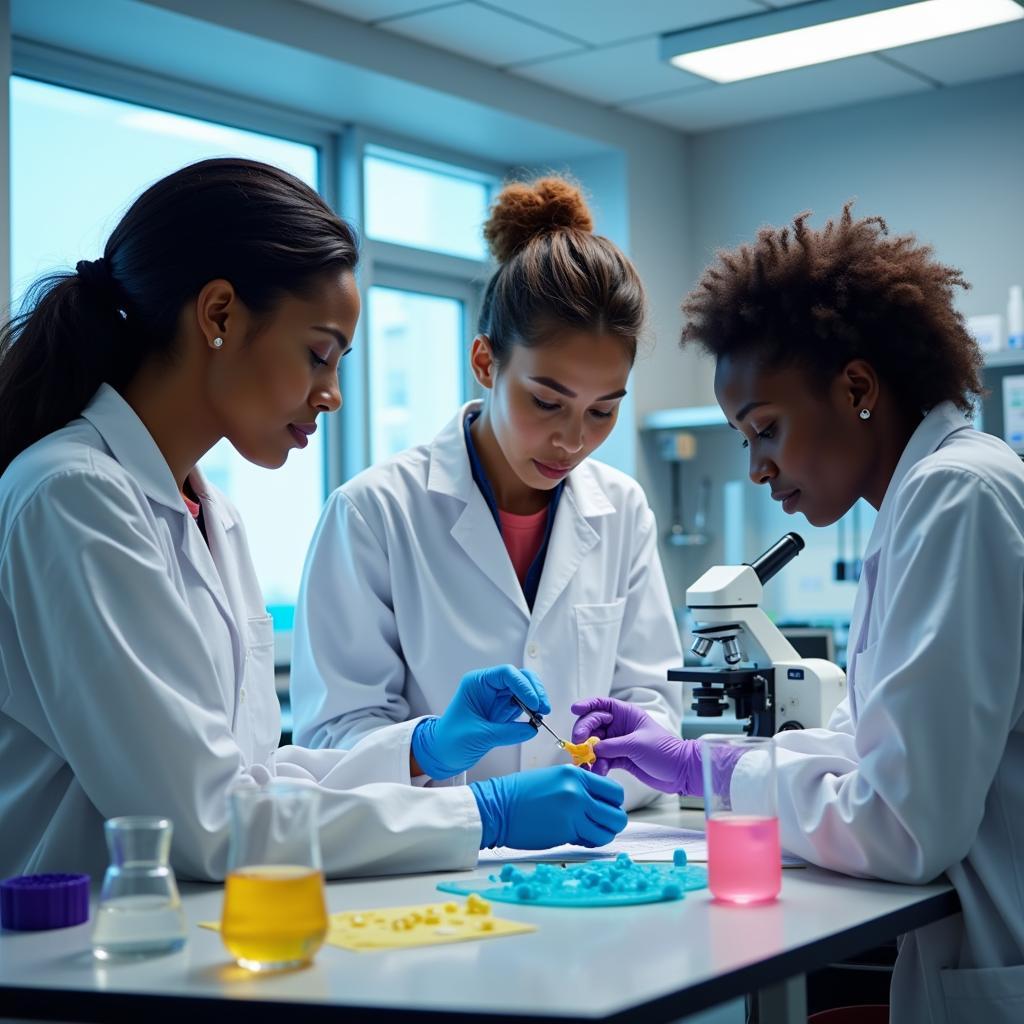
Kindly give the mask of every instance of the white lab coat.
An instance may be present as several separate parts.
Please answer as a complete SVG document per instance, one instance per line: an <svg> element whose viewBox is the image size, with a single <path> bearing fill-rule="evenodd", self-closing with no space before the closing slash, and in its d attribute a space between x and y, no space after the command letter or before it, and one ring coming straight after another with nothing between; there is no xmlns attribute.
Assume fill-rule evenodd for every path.
<svg viewBox="0 0 1024 1024"><path fill-rule="evenodd" d="M785 847L819 865L850 874L921 884L945 873L959 894L963 915L903 937L893 982L892 1020L898 1024L1008 1024L1024 1020L1024 530L1024 465L1000 440L972 429L951 403L932 409L912 436L885 495L866 553L850 631L850 691L826 728L776 736L782 837ZM755 785L743 759L732 780L733 804L742 809Z"/></svg>
<svg viewBox="0 0 1024 1024"><path fill-rule="evenodd" d="M331 496L323 513L305 567L295 622L291 685L296 741L314 747L346 747L384 725L445 711L464 672L506 662L534 670L545 685L553 710L547 720L556 733L568 738L574 719L569 704L582 697L607 695L638 704L678 735L681 715L681 687L666 680L667 669L682 664L679 637L657 549L656 521L638 484L623 473L588 459L570 473L557 509L536 600L531 613L490 509L472 476L462 423L479 402L467 404L430 444L413 448L354 477ZM492 750L467 775L476 779L566 762L565 756L543 731L526 744ZM627 789L627 807L650 801L655 794L630 776L616 772Z"/></svg>
<svg viewBox="0 0 1024 1024"><path fill-rule="evenodd" d="M0 877L26 872L85 871L100 878L107 861L102 826L105 818L129 814L163 814L174 820L172 861L182 876L214 880L224 875L228 832L227 792L235 783L285 777L317 787L321 798L321 845L325 870L331 874L369 874L470 867L476 862L481 831L479 814L468 786L428 788L409 785L409 739L414 722L376 733L347 752L279 748L280 714L273 681L272 632L237 513L196 471L190 479L203 504L209 547L187 512L166 462L142 422L113 388L103 385L81 417L37 443L14 460L0 481Z"/></svg>

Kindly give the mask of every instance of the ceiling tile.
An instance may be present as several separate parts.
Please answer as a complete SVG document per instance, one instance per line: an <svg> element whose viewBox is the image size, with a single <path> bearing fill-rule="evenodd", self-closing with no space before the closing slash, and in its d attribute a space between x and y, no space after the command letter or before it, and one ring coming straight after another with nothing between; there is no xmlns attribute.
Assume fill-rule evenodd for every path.
<svg viewBox="0 0 1024 1024"><path fill-rule="evenodd" d="M411 13L425 8L436 7L441 0L300 0L308 5L315 6L337 13L356 20L371 22L390 17Z"/></svg>
<svg viewBox="0 0 1024 1024"><path fill-rule="evenodd" d="M458 53L485 64L501 66L563 53L572 50L576 44L560 35L553 34L522 21L468 2L385 21L380 27L440 48Z"/></svg>
<svg viewBox="0 0 1024 1024"><path fill-rule="evenodd" d="M945 85L952 85L1024 71L1024 20L884 51L888 57Z"/></svg>
<svg viewBox="0 0 1024 1024"><path fill-rule="evenodd" d="M623 104L622 109L683 130L697 132L892 96L928 90L929 86L920 79L869 56L862 56L725 85L714 85L665 97Z"/></svg>
<svg viewBox="0 0 1024 1024"><path fill-rule="evenodd" d="M764 7L755 0L678 0L601 0L596 3L592 0L480 0L490 7L498 8L592 44L601 45L681 29L756 13L764 13Z"/></svg>
<svg viewBox="0 0 1024 1024"><path fill-rule="evenodd" d="M660 58L658 38L653 36L642 40L584 51L514 68L514 73L556 88L603 103L617 103L689 87L703 87L708 84L706 79L675 68Z"/></svg>

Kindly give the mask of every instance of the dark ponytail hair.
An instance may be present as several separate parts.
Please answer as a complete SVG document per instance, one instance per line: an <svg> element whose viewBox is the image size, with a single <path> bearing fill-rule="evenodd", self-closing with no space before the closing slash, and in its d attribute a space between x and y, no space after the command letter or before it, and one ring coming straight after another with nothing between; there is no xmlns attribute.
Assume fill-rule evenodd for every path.
<svg viewBox="0 0 1024 1024"><path fill-rule="evenodd" d="M78 262L75 274L61 273L40 279L29 292L23 311L0 328L0 473L25 448L78 416L102 382L122 391L146 360L172 358L181 310L211 279L228 279L243 302L256 315L267 313L284 294L303 294L322 274L356 267L359 247L353 228L336 216L317 193L293 176L272 166L248 160L227 158L202 161L184 168L155 183L137 198L109 237L101 260Z"/></svg>
<svg viewBox="0 0 1024 1024"><path fill-rule="evenodd" d="M553 332L566 327L615 335L623 341L632 361L635 357L638 337L643 328L646 303L643 287L631 262L612 241L593 233L593 221L580 188L563 178L548 177L529 183L515 182L505 186L497 198L483 232L498 266L485 291L478 327L479 334L487 335L494 358L500 366L516 343L529 347L543 343Z"/></svg>

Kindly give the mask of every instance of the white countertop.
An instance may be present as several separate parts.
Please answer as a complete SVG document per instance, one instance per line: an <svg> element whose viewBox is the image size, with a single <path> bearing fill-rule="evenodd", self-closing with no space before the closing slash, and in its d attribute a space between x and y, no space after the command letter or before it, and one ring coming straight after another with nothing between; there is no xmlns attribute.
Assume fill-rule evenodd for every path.
<svg viewBox="0 0 1024 1024"><path fill-rule="evenodd" d="M195 927L198 921L219 918L222 894L220 885L182 885L190 941L182 952L137 963L103 965L90 956L90 925L44 933L0 933L0 1012L8 1016L52 1014L51 1019L99 1020L222 1019L233 1008L223 1000L244 1001L246 1023L279 1017L290 1007L308 1021L337 1017L340 1008L358 1009L358 1019L407 1019L411 1011L433 1011L448 1018L457 1013L507 1020L669 1020L857 953L908 929L956 912L955 896L947 883L913 887L857 880L811 868L784 870L782 894L777 904L738 909L715 904L706 890L688 894L683 901L607 909L570 909L494 904L496 915L538 925L535 933L492 940L360 954L325 945L311 968L275 976L252 976L231 964L217 933ZM461 872L329 883L328 902L330 911L423 903L444 899L434 887L443 878L469 877ZM703 815L665 803L634 815L634 819L694 827Z"/></svg>

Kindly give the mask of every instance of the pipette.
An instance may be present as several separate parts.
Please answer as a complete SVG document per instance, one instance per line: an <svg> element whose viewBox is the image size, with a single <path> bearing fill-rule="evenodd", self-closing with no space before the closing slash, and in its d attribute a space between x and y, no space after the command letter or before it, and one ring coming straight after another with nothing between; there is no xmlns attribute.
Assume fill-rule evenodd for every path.
<svg viewBox="0 0 1024 1024"><path fill-rule="evenodd" d="M566 749L566 742L559 737L548 727L539 713L528 708L523 701L513 694L508 694L511 698L522 710L527 716L531 725L538 730L542 727L553 737L560 748Z"/></svg>

